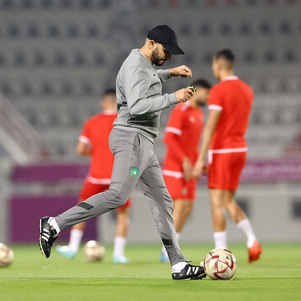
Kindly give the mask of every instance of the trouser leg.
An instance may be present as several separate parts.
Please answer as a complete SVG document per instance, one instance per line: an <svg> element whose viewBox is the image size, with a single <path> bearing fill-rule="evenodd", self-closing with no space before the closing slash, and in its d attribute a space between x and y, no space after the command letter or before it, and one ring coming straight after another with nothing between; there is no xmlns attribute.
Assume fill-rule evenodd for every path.
<svg viewBox="0 0 301 301"><path fill-rule="evenodd" d="M139 181L145 195L148 199L150 208L158 230L160 236L168 254L170 261L172 265L186 260L182 254L177 240L174 226L173 217L173 201L170 196L165 185L163 178L161 169L157 159L154 154L150 167L149 165L147 169L145 169Z"/></svg>
<svg viewBox="0 0 301 301"><path fill-rule="evenodd" d="M125 133L113 130L110 136L110 146L114 156L114 165L111 180L110 188L102 193L96 194L54 218L61 230L78 223L88 220L125 204L129 196L133 190L141 174L133 175L130 173L135 169L140 170L141 161L139 143L136 138L138 133L130 132Z"/></svg>

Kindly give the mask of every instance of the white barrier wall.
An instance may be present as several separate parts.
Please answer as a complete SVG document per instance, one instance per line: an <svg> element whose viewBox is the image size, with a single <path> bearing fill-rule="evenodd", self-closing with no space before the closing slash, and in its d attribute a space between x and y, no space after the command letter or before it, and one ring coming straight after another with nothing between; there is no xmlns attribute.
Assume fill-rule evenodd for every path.
<svg viewBox="0 0 301 301"><path fill-rule="evenodd" d="M298 203L300 209L301 199L301 189L300 185L294 184L259 184L257 185L242 185L237 194L237 198L241 203L243 207L247 208L248 215L258 239L263 242L282 242L286 241L290 242L295 241L301 242L301 212L299 212L299 217L293 216L294 202ZM211 215L207 190L205 187L200 187L198 192L194 210L182 234L181 239L182 242L213 242L212 233ZM136 191L133 196L130 227L128 239L128 243L160 242L158 234L148 206L147 200L140 191ZM101 236L99 239L105 243L109 243L113 242L115 230L115 224L114 213L110 212L102 216L99 221L99 232ZM236 226L228 216L228 225L227 229L229 242L233 242L244 241L244 237Z"/></svg>

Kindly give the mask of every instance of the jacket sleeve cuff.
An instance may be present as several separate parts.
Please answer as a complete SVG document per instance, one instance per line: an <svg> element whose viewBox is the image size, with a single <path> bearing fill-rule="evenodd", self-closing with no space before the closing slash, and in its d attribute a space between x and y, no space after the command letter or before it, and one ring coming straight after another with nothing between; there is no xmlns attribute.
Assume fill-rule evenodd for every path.
<svg viewBox="0 0 301 301"><path fill-rule="evenodd" d="M158 70L158 73L161 80L163 82L171 78L171 75L170 75L168 70Z"/></svg>
<svg viewBox="0 0 301 301"><path fill-rule="evenodd" d="M176 97L175 93L171 93L173 94L168 94L168 97L170 105L178 104L177 103Z"/></svg>

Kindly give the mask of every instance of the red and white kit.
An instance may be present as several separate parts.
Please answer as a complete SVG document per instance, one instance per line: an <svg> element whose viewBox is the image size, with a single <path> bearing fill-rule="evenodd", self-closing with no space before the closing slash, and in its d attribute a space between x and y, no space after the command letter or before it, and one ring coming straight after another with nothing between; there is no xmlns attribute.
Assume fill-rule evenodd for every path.
<svg viewBox="0 0 301 301"><path fill-rule="evenodd" d="M238 186L241 172L246 160L247 150L247 144L244 136L247 129L249 117L251 110L253 98L253 92L250 86L235 76L230 76L214 86L209 93L208 106L209 110L216 110L221 111L220 118L217 123L208 154L208 187L229 190L235 190Z"/></svg>
<svg viewBox="0 0 301 301"><path fill-rule="evenodd" d="M113 123L118 114L114 111L103 111L103 112L88 119L85 124L80 135L79 140L87 144L91 147L91 159L89 171L82 189L80 193L80 200L83 201L93 195L104 191L108 189L110 185L114 158L109 147L109 135L113 127ZM130 198L125 205L116 209L130 206Z"/></svg>
<svg viewBox="0 0 301 301"><path fill-rule="evenodd" d="M166 186L172 198L174 199L194 200L195 196L197 183L196 184L195 178L185 182L182 164L185 157L189 158L193 166L196 161L198 156L198 148L201 134L204 122L204 112L199 108L193 108L188 100L188 102L178 104L172 111L166 128L164 140L167 146L166 156L163 167L163 175Z"/></svg>

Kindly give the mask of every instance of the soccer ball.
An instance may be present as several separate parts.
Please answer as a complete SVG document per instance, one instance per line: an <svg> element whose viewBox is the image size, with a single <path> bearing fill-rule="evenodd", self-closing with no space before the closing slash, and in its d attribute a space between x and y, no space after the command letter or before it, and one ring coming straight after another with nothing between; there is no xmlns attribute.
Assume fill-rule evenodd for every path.
<svg viewBox="0 0 301 301"><path fill-rule="evenodd" d="M0 243L0 268L2 267L6 267L10 266L13 262L14 258L14 254L11 248L2 243Z"/></svg>
<svg viewBox="0 0 301 301"><path fill-rule="evenodd" d="M85 245L83 251L84 256L86 259L87 260L92 262L97 261L101 261L103 258L105 254L105 249L101 244L94 240L89 240Z"/></svg>
<svg viewBox="0 0 301 301"><path fill-rule="evenodd" d="M234 275L236 271L237 266L237 262L235 257L232 252L226 249L214 249L207 254L204 260L203 265L207 276L211 279L216 280L220 279L221 280L227 280L231 279Z"/></svg>

